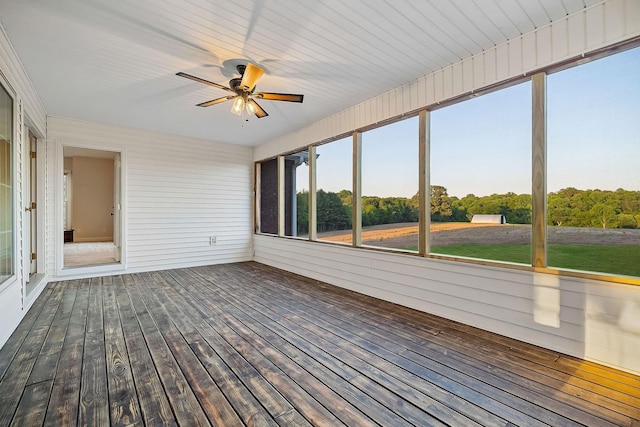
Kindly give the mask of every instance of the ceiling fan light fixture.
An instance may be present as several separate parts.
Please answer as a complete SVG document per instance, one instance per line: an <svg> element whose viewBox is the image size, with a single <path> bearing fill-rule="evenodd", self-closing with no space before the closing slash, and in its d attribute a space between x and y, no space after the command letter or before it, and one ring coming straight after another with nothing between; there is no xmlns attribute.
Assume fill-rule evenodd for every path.
<svg viewBox="0 0 640 427"><path fill-rule="evenodd" d="M246 102L246 109L249 114L252 115L256 113L256 108L253 102Z"/></svg>
<svg viewBox="0 0 640 427"><path fill-rule="evenodd" d="M237 96L234 101L232 105L231 111L232 113L237 115L241 115L245 107L245 101L242 96Z"/></svg>

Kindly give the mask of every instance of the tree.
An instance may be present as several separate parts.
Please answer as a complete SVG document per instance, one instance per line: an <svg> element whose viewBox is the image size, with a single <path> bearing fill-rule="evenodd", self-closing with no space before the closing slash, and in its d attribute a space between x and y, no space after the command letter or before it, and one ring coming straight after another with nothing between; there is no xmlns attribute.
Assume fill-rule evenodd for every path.
<svg viewBox="0 0 640 427"><path fill-rule="evenodd" d="M450 218L453 212L451 206L451 201L447 193L447 189L442 186L431 186L431 197L430 201L431 209L431 217L432 221L444 221Z"/></svg>
<svg viewBox="0 0 640 427"><path fill-rule="evenodd" d="M297 192L296 198L297 200L297 210L296 214L297 218L297 235L303 235L308 233L309 229L308 207L309 195L308 191Z"/></svg>
<svg viewBox="0 0 640 427"><path fill-rule="evenodd" d="M319 190L316 197L317 207L317 214L318 230L327 230L325 231L348 229L351 227L351 221L350 210L342 202L337 194L332 192L326 192L323 190Z"/></svg>
<svg viewBox="0 0 640 427"><path fill-rule="evenodd" d="M612 206L601 203L598 203L590 210L593 220L592 224L595 226L602 226L602 228L608 228L607 225L609 225L609 228L617 226L616 220L617 218L617 214L615 210Z"/></svg>

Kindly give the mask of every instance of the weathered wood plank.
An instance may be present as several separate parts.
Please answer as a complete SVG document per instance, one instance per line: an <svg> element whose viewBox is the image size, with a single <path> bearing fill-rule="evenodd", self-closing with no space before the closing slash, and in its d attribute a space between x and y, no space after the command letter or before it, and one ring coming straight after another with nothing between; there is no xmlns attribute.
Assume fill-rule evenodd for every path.
<svg viewBox="0 0 640 427"><path fill-rule="evenodd" d="M134 286L132 277L128 275L123 277L118 276L113 279L116 290L117 301L132 372L138 394L141 411L145 425L177 426L177 423L170 405L148 349L130 299L125 286L129 287Z"/></svg>
<svg viewBox="0 0 640 427"><path fill-rule="evenodd" d="M256 398L259 406L263 406L270 415L282 425L294 425L299 426L310 425L280 393L231 345L205 321L211 314L203 302L188 291L177 282L175 286L166 290L173 301L179 301L183 307L187 306L195 310L201 317L195 322L199 332L213 352L221 358L229 367L238 379L242 381L248 393ZM194 342L192 347L197 355L200 347L198 342ZM206 366L208 362L200 358ZM251 412L256 411L256 409L252 407Z"/></svg>
<svg viewBox="0 0 640 427"><path fill-rule="evenodd" d="M101 278L93 278L90 282L89 306L87 320L82 366L78 423L80 425L106 425L110 424L107 381L103 313L103 296Z"/></svg>
<svg viewBox="0 0 640 427"><path fill-rule="evenodd" d="M352 404L378 424L385 425L402 425L408 422L417 422L422 425L442 425L439 421L417 407L406 403L396 405L395 394L384 388L380 387L380 383L369 378L350 366L346 360L336 359L310 343L320 341L319 337L308 333L298 334L300 329L265 306L252 305L250 299L232 297L229 292L223 293L218 289L205 289L200 291L221 304L225 301L232 301L222 306L226 312L233 312L234 316L256 332L263 340L262 347L271 346L277 349L328 386L348 402ZM457 425L466 425L459 415L448 411L445 417L450 420L458 416ZM431 400L428 396L423 395L419 403L420 407ZM225 318L226 322L239 322ZM402 414L394 413L393 408ZM233 295L241 292L234 290ZM369 371L368 367L362 371Z"/></svg>
<svg viewBox="0 0 640 427"><path fill-rule="evenodd" d="M89 300L90 284L90 279L84 279L78 283L78 289L70 321L62 348L52 387L51 397L44 422L44 426L75 426L78 418L80 386L84 348L85 331Z"/></svg>
<svg viewBox="0 0 640 427"><path fill-rule="evenodd" d="M133 380L131 369L118 309L112 277L104 277L103 283L104 336L106 351L106 363L109 401L110 405L110 418L113 425L139 426L143 424L135 386Z"/></svg>
<svg viewBox="0 0 640 427"><path fill-rule="evenodd" d="M383 360L379 361L382 367L372 363L370 355L363 351L359 351L351 346L349 342L344 341L327 330L303 319L298 319L285 308L280 313L283 318L294 325L302 335L315 336L315 341L321 341L323 348L330 348L332 353L339 355L343 362L358 368L365 375L395 392L401 391L403 397L421 408L428 408L430 414L435 417L448 422L452 420L458 425L475 425L479 422L483 425L505 426L507 422L486 411L476 407L465 400L430 382L423 382L417 386L417 377ZM275 295L270 308L276 311L283 295ZM251 287L251 293L258 291L257 287ZM232 286L229 282L225 282L225 288ZM269 297L265 296L263 301L269 301ZM241 293L240 289L233 292ZM212 300L219 297L212 296Z"/></svg>
<svg viewBox="0 0 640 427"><path fill-rule="evenodd" d="M256 351L252 345L241 337L223 321L216 316L210 316L206 321L228 342L268 381L308 420L312 424L344 425L340 420L322 405L315 400L311 395L270 361ZM212 300L203 299L207 309L214 312L218 309ZM175 274L184 273L179 270Z"/></svg>
<svg viewBox="0 0 640 427"><path fill-rule="evenodd" d="M174 303L167 308L171 317L178 320L174 322L184 337L191 335L191 341L187 339L192 350L200 362L231 404L244 423L249 423L253 416L259 415L262 424L276 426L277 424L256 398L251 393L227 364L204 339L211 329L207 327L203 328L204 318L192 305L185 303L184 299L175 292L172 286L168 284L167 279L172 280L170 276L153 273L155 284L161 287L165 297ZM189 323L185 322L185 318L191 319ZM287 411L292 408L288 406ZM196 341L192 340L197 337Z"/></svg>
<svg viewBox="0 0 640 427"><path fill-rule="evenodd" d="M187 322L180 316L171 318L168 314L171 310L172 302L167 299L157 297L156 294L161 292L154 284L153 278L146 274L136 276L136 285L141 289L141 293L167 344L172 351L181 368L186 380L193 391L209 420L215 425L241 426L242 422L218 387L195 356L173 322L180 322L184 326ZM173 314L178 314L176 309ZM192 334L197 334L194 329Z"/></svg>
<svg viewBox="0 0 640 427"><path fill-rule="evenodd" d="M69 283L66 290L63 298L46 337L43 345L27 381L26 386L36 383L53 379L56 371L64 339L66 335L72 310L75 302L77 287L77 283Z"/></svg>
<svg viewBox="0 0 640 427"><path fill-rule="evenodd" d="M178 424L193 426L209 426L210 423L183 375L178 364L150 314L137 286L133 285L126 288L127 292L132 303L148 349ZM131 283L135 283L135 278Z"/></svg>
<svg viewBox="0 0 640 427"><path fill-rule="evenodd" d="M49 284L42 292L18 326L0 350L0 381L3 379L7 369L24 341L27 337L38 317L49 300L52 293L53 285Z"/></svg>
<svg viewBox="0 0 640 427"><path fill-rule="evenodd" d="M52 387L52 380L46 380L38 383L27 385L25 389L15 414L10 426L37 426L42 425L45 415L50 394Z"/></svg>
<svg viewBox="0 0 640 427"><path fill-rule="evenodd" d="M470 412L464 414L480 423L486 417L486 413L492 413L516 424L540 425L539 420L527 414L528 409L539 416L552 415L546 413L543 408L539 408L514 396L503 393L498 389L481 382L475 384L475 389L468 386L466 378L457 375L453 378L441 373L442 366L425 367L417 364L392 351L387 350L384 345L371 341L369 337L363 338L366 334L356 329L352 333L349 325L328 314L291 298L283 293L278 296L286 305L292 319L302 325L312 324L331 332L325 339L329 338L336 344L360 358L371 360L371 364L386 372L391 372L398 378L419 389L429 383L439 388L449 395L460 396L472 404L471 408L475 408L476 413ZM254 289L254 295L265 298L266 292ZM274 292L273 287L279 285L274 281L270 283L270 292ZM525 406L527 411L521 412L516 409ZM495 398L488 399L485 397L495 395Z"/></svg>
<svg viewBox="0 0 640 427"><path fill-rule="evenodd" d="M28 378L38 355L43 345L56 313L63 298L66 283L58 283L50 299L38 316L27 336L20 346L18 352L8 367L0 385L0 425L9 425L13 417Z"/></svg>

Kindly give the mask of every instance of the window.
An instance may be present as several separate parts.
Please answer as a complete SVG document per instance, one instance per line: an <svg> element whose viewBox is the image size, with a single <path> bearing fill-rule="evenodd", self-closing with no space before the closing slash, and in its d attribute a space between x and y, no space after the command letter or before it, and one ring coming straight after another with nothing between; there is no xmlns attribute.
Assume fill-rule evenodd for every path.
<svg viewBox="0 0 640 427"><path fill-rule="evenodd" d="M516 85L431 112L430 146L431 218L431 253L531 264L531 82Z"/></svg>
<svg viewBox="0 0 640 427"><path fill-rule="evenodd" d="M549 75L547 79L548 145L547 167L548 211L548 265L554 267L635 276L640 276L640 134L637 127L640 122L640 81L637 74L640 69L640 47Z"/></svg>
<svg viewBox="0 0 640 427"><path fill-rule="evenodd" d="M352 138L348 137L316 147L316 179L317 191L316 195L317 235L318 240L347 243L352 243Z"/></svg>
<svg viewBox="0 0 640 427"><path fill-rule="evenodd" d="M473 260L505 262L621 276L640 277L640 135L637 125L640 121L640 81L636 76L640 65L640 48L633 48L601 59L583 58L581 65L547 74L539 73L531 79L428 112L425 140L429 159L426 169L429 183L430 220L429 253ZM357 243L362 246L419 252L419 154L420 150L419 117L412 117L315 147L315 163L317 240L353 244L353 229L358 230ZM308 150L284 156L286 180L281 184L284 196L286 236L314 237L314 230L309 230L309 167ZM276 160L262 163L263 232L277 233L277 165ZM360 199L362 210L361 224L352 227L354 203L353 143L358 146ZM538 189L547 188L547 234L538 228L546 215L539 199L532 213L532 184ZM534 81L536 93L546 107L546 120L541 107L532 112ZM543 151L547 162L532 163L532 156L539 160ZM532 221L535 217L539 232L532 236ZM545 132L547 139L538 138L538 129ZM536 247L532 255L532 237ZM274 231L266 231L274 223Z"/></svg>
<svg viewBox="0 0 640 427"><path fill-rule="evenodd" d="M273 159L268 161L260 163L260 196L259 211L260 225L259 232L269 234L278 234L278 159Z"/></svg>
<svg viewBox="0 0 640 427"><path fill-rule="evenodd" d="M0 85L0 284L13 275L13 255L14 251L13 238L13 182L12 157L13 149L12 145L13 125L13 103L12 99L6 91Z"/></svg>
<svg viewBox="0 0 640 427"><path fill-rule="evenodd" d="M362 244L365 245L414 251L418 252L418 242L419 238L418 223L419 208L418 185L419 148L418 117L414 117L362 133Z"/></svg>

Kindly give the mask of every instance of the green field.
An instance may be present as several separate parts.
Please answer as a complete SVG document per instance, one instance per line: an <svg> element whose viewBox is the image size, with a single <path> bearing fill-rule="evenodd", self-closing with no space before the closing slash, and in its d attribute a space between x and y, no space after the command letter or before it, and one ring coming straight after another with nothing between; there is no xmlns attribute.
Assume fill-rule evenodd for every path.
<svg viewBox="0 0 640 427"><path fill-rule="evenodd" d="M554 267L631 276L640 276L640 246L623 245L615 246L580 244L550 244L548 248L548 263L550 267ZM432 246L431 253L438 254L460 256L483 259L527 264L531 264L530 246L514 244L464 244L462 245L440 246Z"/></svg>

